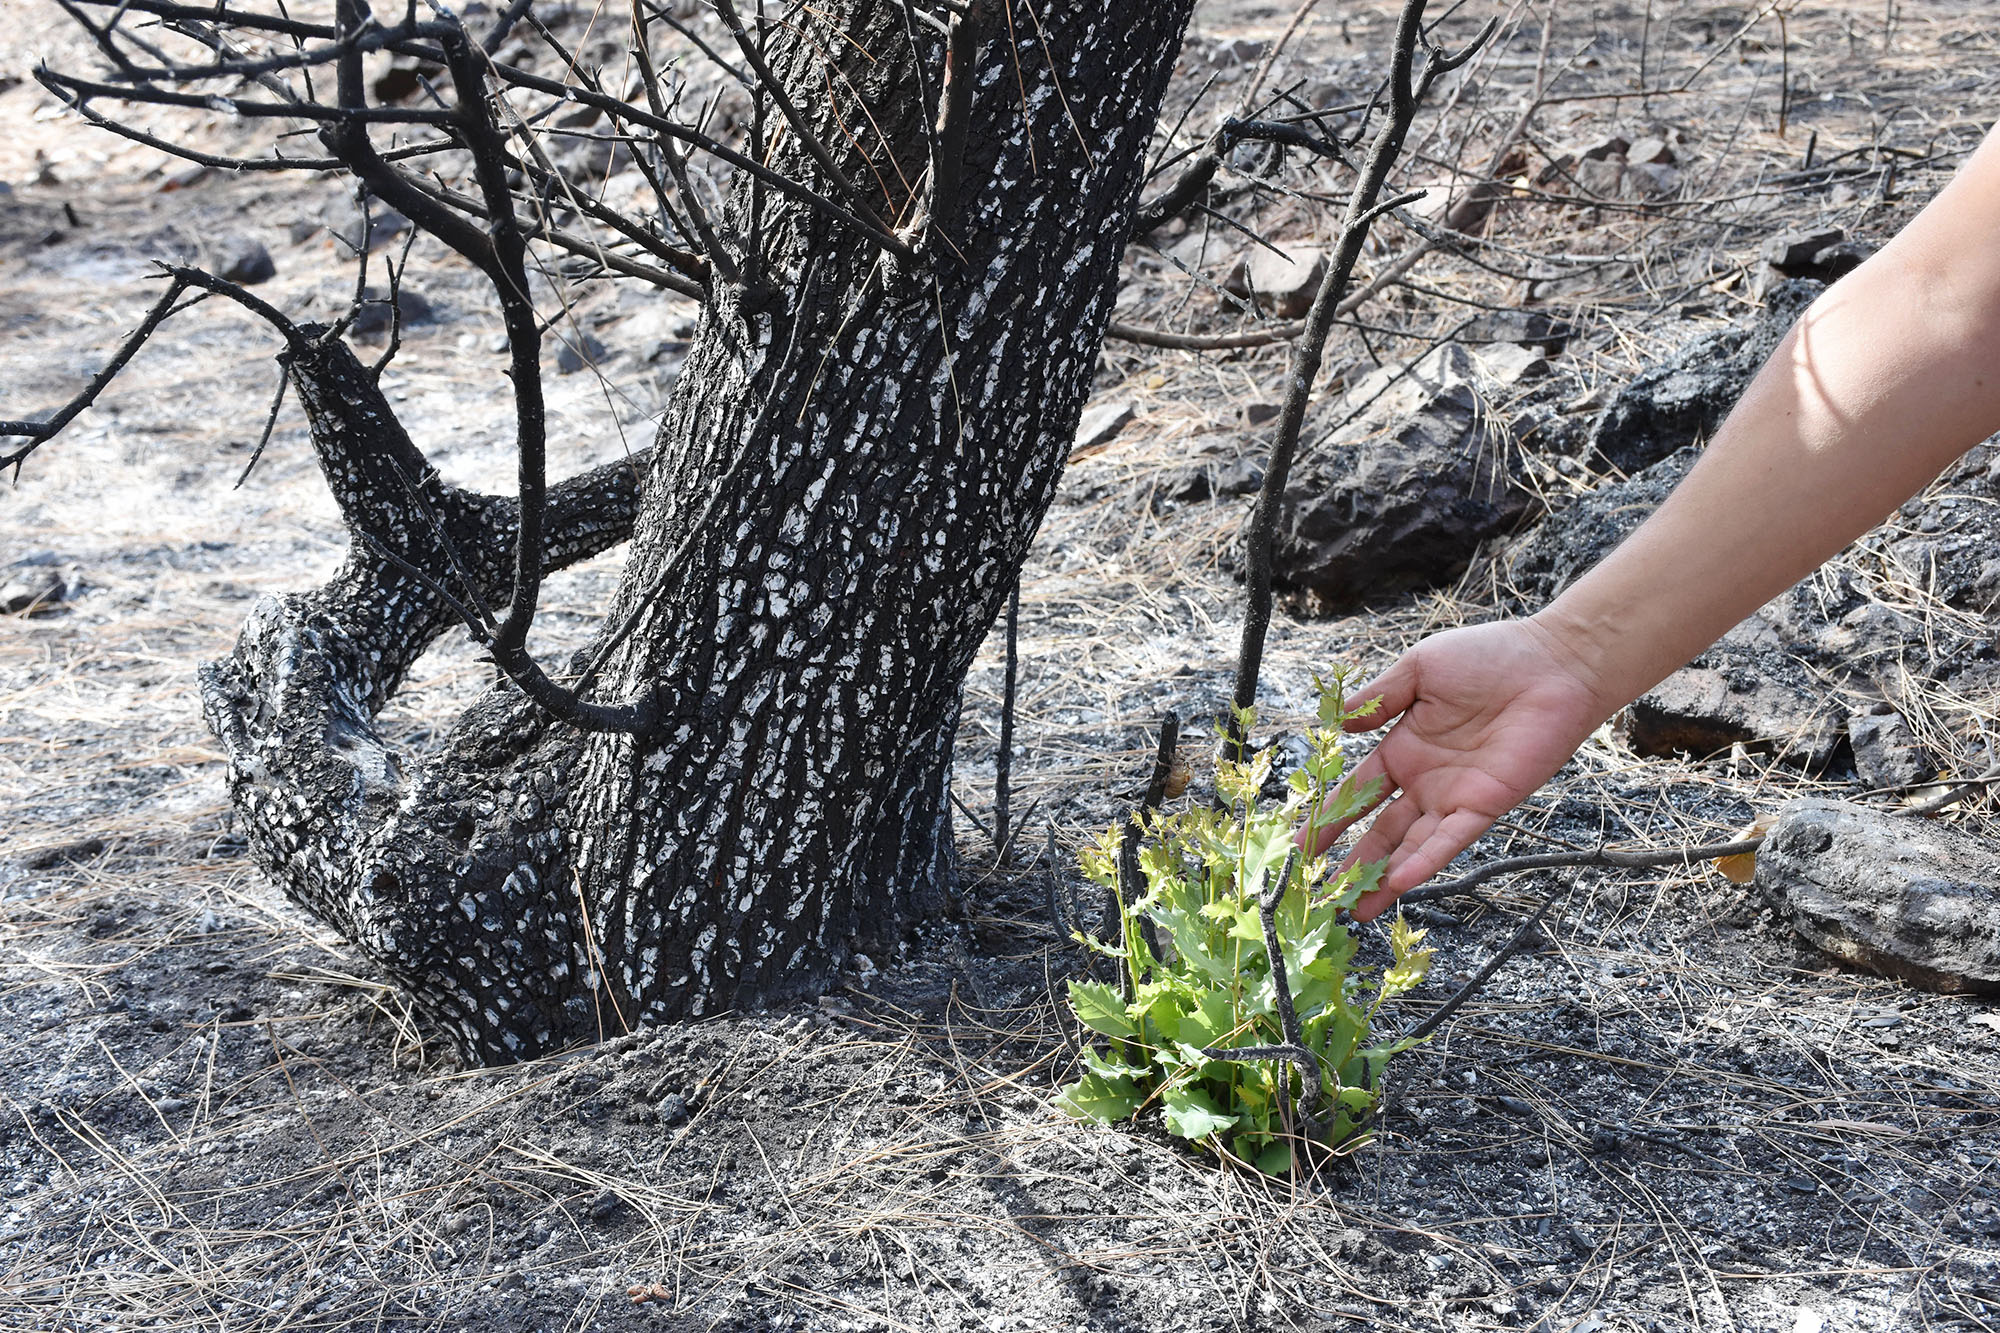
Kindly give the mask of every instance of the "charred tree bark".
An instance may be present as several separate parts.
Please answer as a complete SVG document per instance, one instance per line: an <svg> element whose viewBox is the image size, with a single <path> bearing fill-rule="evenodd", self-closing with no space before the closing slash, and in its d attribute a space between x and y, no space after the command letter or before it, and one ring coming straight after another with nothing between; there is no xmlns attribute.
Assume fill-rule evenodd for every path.
<svg viewBox="0 0 2000 1333"><path fill-rule="evenodd" d="M973 0L945 40L914 32L897 0L846 0L773 35L770 60L814 133L781 140L774 162L806 180L834 165L911 247L893 254L829 213L744 190L736 205L743 284L717 284L643 476L621 463L552 489L543 563L553 569L631 534L632 550L600 642L577 663L571 684L602 702L652 698L662 722L647 734L578 734L503 687L478 704L416 765L384 746L372 718L435 635L509 595L513 502L444 488L344 346L314 341L289 353L324 469L355 537L350 562L325 589L259 606L231 659L205 672L204 695L256 853L294 896L343 931L479 1061L519 1059L635 1026L819 992L854 949L888 949L951 896L947 785L960 686L1050 503L1092 375L1140 182L1142 159L1192 0L1123 0L1007 20L998 0Z"/></svg>

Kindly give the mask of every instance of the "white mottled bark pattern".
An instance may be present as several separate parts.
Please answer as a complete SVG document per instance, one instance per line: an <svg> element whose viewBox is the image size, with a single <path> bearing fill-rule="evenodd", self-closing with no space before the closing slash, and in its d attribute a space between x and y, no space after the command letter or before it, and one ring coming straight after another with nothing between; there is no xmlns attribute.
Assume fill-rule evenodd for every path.
<svg viewBox="0 0 2000 1333"><path fill-rule="evenodd" d="M946 907L950 881L946 788L960 687L1052 497L1098 355L1147 144L1192 0L1124 0L1018 17L1011 50L997 0L984 0L993 31L979 43L956 194L940 201L923 262L894 261L823 215L767 197L751 271L760 284L712 300L665 417L632 527L632 552L607 625L636 621L595 689L607 701L658 689L667 724L647 737L567 734L503 691L471 711L414 777L397 776L369 721L416 649L383 647L394 626L439 614L427 589L374 567L249 629L235 659L210 674L210 710L231 748L236 793L267 865L397 975L474 1059L514 1059L595 1037L614 1010L628 1022L670 1020L819 991L853 946L888 947L914 919ZM873 169L829 119L824 136L853 180L921 180L927 151L904 18L895 0L848 0L801 14L808 39L779 42L772 59L795 87L825 88L827 58L844 61L836 84L857 86L894 147L899 173L876 144ZM258 767L276 735L289 741L285 768L345 813L325 820L276 816L299 782ZM260 703L299 684L285 656L336 663L287 706ZM588 546L604 529L576 505L550 538ZM808 180L815 169L796 145L777 165ZM890 218L923 202L887 198L877 210ZM356 611L394 598L422 611ZM310 726L272 726L287 707Z"/></svg>

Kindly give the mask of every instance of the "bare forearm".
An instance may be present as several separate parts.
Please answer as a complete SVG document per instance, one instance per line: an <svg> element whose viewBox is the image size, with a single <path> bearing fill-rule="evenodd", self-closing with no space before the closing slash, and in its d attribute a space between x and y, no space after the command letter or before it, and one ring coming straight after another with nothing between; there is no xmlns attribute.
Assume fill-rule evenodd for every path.
<svg viewBox="0 0 2000 1333"><path fill-rule="evenodd" d="M1889 246L1817 301L1774 354L1689 475L1654 515L1605 561L1537 616L1597 684L1607 712L1634 698L1872 526L2000 424L2000 139L1990 138L1945 192Z"/></svg>

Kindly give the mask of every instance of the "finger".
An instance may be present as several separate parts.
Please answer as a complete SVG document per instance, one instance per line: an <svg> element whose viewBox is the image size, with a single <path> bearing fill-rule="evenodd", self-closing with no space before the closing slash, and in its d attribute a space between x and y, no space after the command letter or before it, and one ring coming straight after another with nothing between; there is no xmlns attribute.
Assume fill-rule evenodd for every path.
<svg viewBox="0 0 2000 1333"><path fill-rule="evenodd" d="M1410 830L1423 816L1422 806L1406 793L1386 806L1342 862L1342 869L1390 857L1403 844Z"/></svg>
<svg viewBox="0 0 2000 1333"><path fill-rule="evenodd" d="M1415 845L1406 851L1399 847L1377 888L1362 896L1351 913L1357 921L1372 920L1403 894L1432 878L1491 826L1492 818L1477 811L1460 810L1438 822L1434 827L1418 830L1414 839Z"/></svg>
<svg viewBox="0 0 2000 1333"><path fill-rule="evenodd" d="M1368 715L1351 719L1344 724L1344 730L1351 732L1373 730L1403 713L1415 702L1418 676L1413 652L1406 652L1384 673L1348 694L1349 698L1364 701L1379 698L1381 703Z"/></svg>
<svg viewBox="0 0 2000 1333"><path fill-rule="evenodd" d="M1349 827L1378 808L1393 794L1395 789L1386 772L1386 764L1377 746L1346 780L1356 790L1377 779L1381 779L1381 785L1375 796L1362 808L1351 815L1314 830L1313 846L1306 846L1307 829L1301 829L1298 842L1308 855L1318 855L1330 848Z"/></svg>

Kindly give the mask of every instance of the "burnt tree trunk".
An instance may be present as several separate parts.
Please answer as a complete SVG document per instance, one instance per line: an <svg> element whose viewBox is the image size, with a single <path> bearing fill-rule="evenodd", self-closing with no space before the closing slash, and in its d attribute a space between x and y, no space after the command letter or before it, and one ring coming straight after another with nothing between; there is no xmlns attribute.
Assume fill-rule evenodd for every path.
<svg viewBox="0 0 2000 1333"><path fill-rule="evenodd" d="M405 760L382 743L372 719L408 668L470 598L506 598L515 503L443 488L344 345L314 342L289 352L322 462L355 537L349 563L326 588L260 605L230 659L205 670L204 697L255 852L292 895L348 935L477 1061L521 1059L634 1026L817 993L854 948L887 948L951 895L947 786L960 688L1052 497L1098 355L1150 135L1192 0L1120 0L1001 13L1002 0L973 0L950 74L962 104L933 135L916 72L936 97L945 44L910 27L897 0L847 0L801 13L802 37L772 35L776 68L878 213L917 240L919 258L888 256L846 223L773 194L732 204L743 284L716 287L651 455L552 488L544 565L555 569L630 534L632 547L588 694L608 703L650 696L664 721L645 736L577 733L503 687L469 710L427 755ZM853 98L829 105L833 86L857 90L894 153L855 149ZM794 135L775 160L802 180L815 168Z"/></svg>

